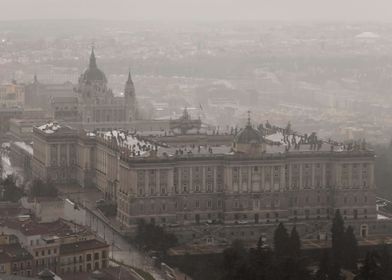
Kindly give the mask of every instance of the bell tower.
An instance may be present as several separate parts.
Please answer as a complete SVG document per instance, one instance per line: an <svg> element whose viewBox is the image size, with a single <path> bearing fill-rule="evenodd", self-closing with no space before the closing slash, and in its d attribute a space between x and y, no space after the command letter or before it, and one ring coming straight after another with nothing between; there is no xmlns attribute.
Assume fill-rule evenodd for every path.
<svg viewBox="0 0 392 280"><path fill-rule="evenodd" d="M131 76L131 72L129 70L128 77L128 78L125 85L124 92L124 96L127 109L126 110L126 116L127 114L126 120L129 121L135 120L137 117L137 104L135 91L135 87Z"/></svg>

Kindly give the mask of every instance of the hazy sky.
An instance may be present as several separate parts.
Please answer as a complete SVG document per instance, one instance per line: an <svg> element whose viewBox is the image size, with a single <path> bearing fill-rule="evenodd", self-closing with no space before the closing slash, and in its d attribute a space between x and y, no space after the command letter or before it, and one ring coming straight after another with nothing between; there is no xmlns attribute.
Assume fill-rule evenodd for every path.
<svg viewBox="0 0 392 280"><path fill-rule="evenodd" d="M392 0L0 0L0 20L19 19L37 19L60 18L64 19L75 18L116 19L137 20L141 19L160 20L182 20L186 19L197 20L225 20L229 19L242 20L331 20L392 21Z"/></svg>

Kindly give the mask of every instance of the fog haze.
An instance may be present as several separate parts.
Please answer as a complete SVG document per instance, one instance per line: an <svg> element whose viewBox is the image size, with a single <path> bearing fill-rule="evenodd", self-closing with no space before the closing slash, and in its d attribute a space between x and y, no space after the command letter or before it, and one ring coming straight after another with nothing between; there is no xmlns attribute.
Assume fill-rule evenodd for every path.
<svg viewBox="0 0 392 280"><path fill-rule="evenodd" d="M388 0L331 0L327 1L317 0L246 0L242 1L232 0L151 0L138 1L132 0L114 0L110 1L102 0L70 0L66 1L56 0L0 0L2 13L0 20L41 19L51 19L55 18L72 19L76 18L81 19L87 18L100 19L141 20L261 20L328 20L351 21L392 21L392 16L390 12L392 6L392 2Z"/></svg>

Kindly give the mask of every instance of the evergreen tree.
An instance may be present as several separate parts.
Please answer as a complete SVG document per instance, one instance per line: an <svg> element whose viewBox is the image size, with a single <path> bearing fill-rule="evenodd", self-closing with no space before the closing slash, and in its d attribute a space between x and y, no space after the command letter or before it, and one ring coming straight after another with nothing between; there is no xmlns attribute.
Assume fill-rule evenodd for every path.
<svg viewBox="0 0 392 280"><path fill-rule="evenodd" d="M19 188L16 185L16 180L14 176L13 175L9 175L6 179L0 181L0 186L2 190L1 200L3 201L18 202L19 200L23 195L23 191Z"/></svg>
<svg viewBox="0 0 392 280"><path fill-rule="evenodd" d="M341 272L341 268L339 263L337 262L332 258L330 258L330 254L326 248L323 252L319 262L319 266L314 278L314 280L343 280L344 278L343 274Z"/></svg>
<svg viewBox="0 0 392 280"><path fill-rule="evenodd" d="M350 226L348 226L345 232L344 239L343 261L343 263L342 264L344 268L354 271L356 271L357 267L358 253L358 245L357 240L355 236L353 228Z"/></svg>
<svg viewBox="0 0 392 280"><path fill-rule="evenodd" d="M279 261L275 269L276 269L275 277L273 278L269 278L267 279L286 280L286 279L293 280L310 280L312 279L310 271L307 269L307 265L301 260L289 257L283 259Z"/></svg>
<svg viewBox="0 0 392 280"><path fill-rule="evenodd" d="M246 269L246 265L247 253L241 241L239 240L234 240L231 246L223 251L223 273L222 280L234 280L239 279L243 280L248 279L248 274L252 273Z"/></svg>
<svg viewBox="0 0 392 280"><path fill-rule="evenodd" d="M331 234L332 232L332 254L334 261L338 262L340 266L342 264L342 260L343 254L345 232L344 227L344 222L339 210L340 209L337 209L332 223Z"/></svg>
<svg viewBox="0 0 392 280"><path fill-rule="evenodd" d="M342 280L346 278L342 275L341 269L341 265L340 262L334 259L332 259L332 260L329 267L328 275L328 279L335 280Z"/></svg>
<svg viewBox="0 0 392 280"><path fill-rule="evenodd" d="M264 243L261 236L257 243L256 249L251 249L249 252L249 260L251 273L249 275L250 279L258 279L263 280L272 279L276 278L274 272L275 274L274 265L274 259L273 252L268 247L264 246Z"/></svg>
<svg viewBox="0 0 392 280"><path fill-rule="evenodd" d="M262 241L262 236L260 236L257 243L257 251L260 251L258 252L262 251L264 244L263 239Z"/></svg>
<svg viewBox="0 0 392 280"><path fill-rule="evenodd" d="M389 278L383 278L381 272L381 271L377 262L377 254L373 252L368 252L363 263L363 264L359 270L359 272L354 278L354 280L386 280Z"/></svg>
<svg viewBox="0 0 392 280"><path fill-rule="evenodd" d="M388 247L385 245L384 245L380 254L380 271L383 277L383 279L392 279L392 256L390 255Z"/></svg>
<svg viewBox="0 0 392 280"><path fill-rule="evenodd" d="M2 180L3 176L3 163L1 155L0 156L0 180Z"/></svg>
<svg viewBox="0 0 392 280"><path fill-rule="evenodd" d="M328 277L329 271L330 263L328 251L326 250L324 250L319 263L318 269L315 275L315 280L327 280L330 278Z"/></svg>
<svg viewBox="0 0 392 280"><path fill-rule="evenodd" d="M295 225L292 229L290 236L290 247L289 245L290 252L290 256L294 258L299 258L301 253L301 243L299 235L296 229L296 227Z"/></svg>
<svg viewBox="0 0 392 280"><path fill-rule="evenodd" d="M278 259L279 258L290 255L289 254L290 240L287 230L284 226L283 223L279 223L278 227L277 228L274 233L274 249L275 255Z"/></svg>
<svg viewBox="0 0 392 280"><path fill-rule="evenodd" d="M52 182L48 181L45 182L40 179L35 179L32 183L30 190L30 194L34 197L57 197L58 193L57 189Z"/></svg>
<svg viewBox="0 0 392 280"><path fill-rule="evenodd" d="M148 224L141 220L138 225L135 237L132 240L138 248L148 251L148 250L152 250L157 251L163 255L166 254L167 250L173 247L177 244L177 239L175 235L171 233L165 231L162 227L152 224Z"/></svg>

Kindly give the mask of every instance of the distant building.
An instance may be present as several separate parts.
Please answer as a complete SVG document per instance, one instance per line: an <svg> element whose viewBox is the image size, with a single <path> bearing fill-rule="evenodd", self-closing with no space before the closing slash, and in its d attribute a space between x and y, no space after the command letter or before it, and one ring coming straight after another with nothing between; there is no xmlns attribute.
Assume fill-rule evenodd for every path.
<svg viewBox="0 0 392 280"><path fill-rule="evenodd" d="M60 120L78 122L89 124L90 123L125 123L133 121L137 118L137 108L135 92L135 88L130 73L128 75L128 79L125 85L124 92L124 96L115 96L112 91L107 86L107 79L103 71L98 68L94 51L92 49L89 65L85 72L80 77L78 83L74 90L75 96L59 97L54 97L51 104L54 118Z"/></svg>
<svg viewBox="0 0 392 280"><path fill-rule="evenodd" d="M36 75L34 75L34 79L32 83L27 84L25 88L25 103L26 107L35 108L41 108L47 112L51 111L51 103L54 98L59 98L74 97L75 95L73 91L74 86L71 82L67 82L60 84L44 84L39 81Z"/></svg>
<svg viewBox="0 0 392 280"><path fill-rule="evenodd" d="M186 108L185 108L183 112L183 114L179 119L170 121L170 130L173 131L177 131L181 133L178 133L184 135L191 131L198 133L199 133L201 128L201 124L202 124L200 119L191 119L191 118Z"/></svg>
<svg viewBox="0 0 392 280"><path fill-rule="evenodd" d="M15 168L20 168L22 172L18 174L23 174L24 180L27 181L32 178L32 167L31 165L33 157L33 150L32 146L27 144L24 142L15 141L17 142L11 142L10 147L10 153L9 153L11 165Z"/></svg>
<svg viewBox="0 0 392 280"><path fill-rule="evenodd" d="M50 121L52 119L50 118L41 118L31 117L29 118L13 118L9 120L9 129L8 134L13 141L21 141L29 143L32 141L33 135L33 127Z"/></svg>
<svg viewBox="0 0 392 280"><path fill-rule="evenodd" d="M44 112L40 109L29 109L16 107L14 108L0 108L0 137L6 137L6 135L10 130L10 120L13 119L42 119L44 115ZM10 135L8 135L9 138L14 138ZM32 128L29 129L32 130Z"/></svg>
<svg viewBox="0 0 392 280"><path fill-rule="evenodd" d="M16 81L11 82L13 83L0 85L0 108L23 108L25 103L25 86L17 83Z"/></svg>

